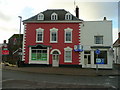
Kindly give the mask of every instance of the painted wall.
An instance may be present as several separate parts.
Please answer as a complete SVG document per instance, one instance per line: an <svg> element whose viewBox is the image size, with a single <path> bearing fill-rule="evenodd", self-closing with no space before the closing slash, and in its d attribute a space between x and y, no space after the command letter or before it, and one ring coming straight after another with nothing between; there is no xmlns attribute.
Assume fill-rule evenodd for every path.
<svg viewBox="0 0 120 90"><path fill-rule="evenodd" d="M50 62L49 60L49 64L52 64L52 55L50 53L51 51L51 50L56 49L59 49L61 53L60 58L60 62L58 63L63 64L73 64L78 65L79 63L79 53L77 52L72 51L72 58L73 62L71 63L64 63L64 48L68 47L69 45L69 47L74 49L74 45L78 45L79 43L79 24L77 23L27 23L29 24L25 25L25 29L24 42L23 44L24 48L25 51L23 52L25 53L24 56L26 57L23 57L23 61L25 58L25 63L28 63L29 59L29 47L27 46L32 45L41 44L48 45L52 46L52 49L50 49L50 50L49 55L50 54L49 58ZM64 43L64 29L66 29L67 28L71 28L73 29L72 34L72 42L74 43ZM50 43L50 29L52 29L53 28L57 28L58 30L58 43ZM36 29L38 29L39 28L43 28L44 30L44 42L42 43L36 43Z"/></svg>
<svg viewBox="0 0 120 90"><path fill-rule="evenodd" d="M81 38L80 36L81 43L83 46L84 50L90 50L91 52L91 65L88 67L95 68L96 66L94 63L94 53L95 49L91 49L91 46L112 46L112 21L109 21L105 20L103 21L84 21L81 27ZM107 56L108 60L108 64L106 65L99 65L99 68L104 68L102 67L107 68L112 68L113 57L110 51L108 50L110 49L99 49L102 50L106 50L107 52L108 58ZM98 45L94 43L94 36L100 36L98 35L103 36L103 43L102 45ZM84 67L84 52L81 53L82 66Z"/></svg>

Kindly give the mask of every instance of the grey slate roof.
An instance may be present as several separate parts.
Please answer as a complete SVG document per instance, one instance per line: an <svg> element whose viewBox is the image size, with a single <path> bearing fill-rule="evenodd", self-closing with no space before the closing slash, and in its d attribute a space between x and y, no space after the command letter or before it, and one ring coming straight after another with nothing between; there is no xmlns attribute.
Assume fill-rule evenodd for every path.
<svg viewBox="0 0 120 90"><path fill-rule="evenodd" d="M65 14L67 13L71 13L63 9L48 9L40 13L44 14L44 20L37 20L37 17L39 13L38 14L34 16L29 18L29 19L24 20L23 22L30 22L35 21L33 22L38 21L51 21L51 14L55 12L58 16L58 20L55 21L68 21L70 20L65 20ZM75 16L71 14L72 16L72 20L75 21L84 21L80 19L79 19Z"/></svg>

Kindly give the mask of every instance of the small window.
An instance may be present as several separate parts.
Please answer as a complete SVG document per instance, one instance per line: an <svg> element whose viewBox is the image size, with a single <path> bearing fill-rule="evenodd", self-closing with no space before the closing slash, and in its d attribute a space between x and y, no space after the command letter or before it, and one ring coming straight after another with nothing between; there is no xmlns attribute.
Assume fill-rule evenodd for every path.
<svg viewBox="0 0 120 90"><path fill-rule="evenodd" d="M95 44L103 44L103 36L94 36Z"/></svg>
<svg viewBox="0 0 120 90"><path fill-rule="evenodd" d="M44 20L44 16L41 12L39 15L38 13L38 18L36 19L40 20Z"/></svg>
<svg viewBox="0 0 120 90"><path fill-rule="evenodd" d="M55 13L54 12L51 16L51 20L57 20L58 18L57 14Z"/></svg>
<svg viewBox="0 0 120 90"><path fill-rule="evenodd" d="M65 16L65 20L72 20L72 15L69 13L68 12Z"/></svg>

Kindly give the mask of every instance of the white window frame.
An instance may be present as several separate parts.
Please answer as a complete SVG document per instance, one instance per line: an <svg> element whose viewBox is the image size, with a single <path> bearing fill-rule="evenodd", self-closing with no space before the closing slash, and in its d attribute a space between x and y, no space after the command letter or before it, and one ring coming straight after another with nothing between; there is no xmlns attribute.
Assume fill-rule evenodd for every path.
<svg viewBox="0 0 120 90"><path fill-rule="evenodd" d="M51 14L51 20L58 20L58 16L55 12Z"/></svg>
<svg viewBox="0 0 120 90"><path fill-rule="evenodd" d="M36 43L43 43L44 31L45 30L41 28L37 28L39 29L36 29ZM42 40L40 41L38 41L38 33L41 32L42 32Z"/></svg>
<svg viewBox="0 0 120 90"><path fill-rule="evenodd" d="M68 47L66 48L64 48L64 62L71 63L72 63L72 48ZM70 51L71 55L71 59L69 60L70 61L66 60L66 51Z"/></svg>
<svg viewBox="0 0 120 90"><path fill-rule="evenodd" d="M72 15L70 13L66 13L65 16L65 20L72 20Z"/></svg>
<svg viewBox="0 0 120 90"><path fill-rule="evenodd" d="M94 44L97 45L103 45L103 41L104 37L101 35L98 35L94 36ZM96 43L96 37L101 37L102 39L102 43ZM101 42L101 41L100 40L100 42Z"/></svg>
<svg viewBox="0 0 120 90"><path fill-rule="evenodd" d="M44 20L44 14L40 13L39 12L37 19L38 20Z"/></svg>
<svg viewBox="0 0 120 90"><path fill-rule="evenodd" d="M64 39L65 43L72 43L72 33L73 29L69 28L65 29L64 30L65 33L64 34ZM66 33L69 32L71 33L71 41L66 41Z"/></svg>
<svg viewBox="0 0 120 90"><path fill-rule="evenodd" d="M57 28L54 28L50 29L50 43L58 43L58 29ZM55 32L56 34L56 41L52 41L52 32Z"/></svg>

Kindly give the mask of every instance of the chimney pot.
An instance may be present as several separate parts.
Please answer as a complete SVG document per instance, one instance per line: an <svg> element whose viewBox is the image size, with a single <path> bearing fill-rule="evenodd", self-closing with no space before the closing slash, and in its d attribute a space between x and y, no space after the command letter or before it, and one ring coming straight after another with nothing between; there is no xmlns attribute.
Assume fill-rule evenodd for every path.
<svg viewBox="0 0 120 90"><path fill-rule="evenodd" d="M103 20L107 20L107 18L105 16Z"/></svg>

